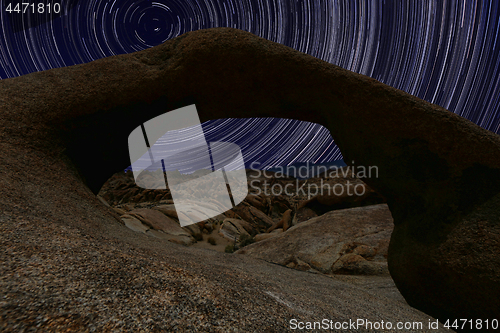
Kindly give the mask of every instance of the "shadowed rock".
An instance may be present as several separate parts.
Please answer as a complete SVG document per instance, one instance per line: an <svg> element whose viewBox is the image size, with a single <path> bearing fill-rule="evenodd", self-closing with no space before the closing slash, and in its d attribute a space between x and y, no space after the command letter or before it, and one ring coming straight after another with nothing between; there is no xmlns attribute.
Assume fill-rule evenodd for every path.
<svg viewBox="0 0 500 333"><path fill-rule="evenodd" d="M382 274L387 274L387 248L393 226L391 214L386 205L377 205L332 211L328 213L301 223L274 237L247 246L237 251L236 254L244 254L271 262L290 267L294 267L300 262L306 263L312 268L324 273L373 275ZM363 261L359 266L348 267L343 261L354 255Z"/></svg>
<svg viewBox="0 0 500 333"><path fill-rule="evenodd" d="M129 165L127 139L130 132L146 120L173 109L196 103L201 120L230 117L273 117L290 118L318 123L328 128L347 162L355 161L356 165L378 165L380 177L363 180L386 198L395 223L389 251L389 269L399 289L410 305L439 318L493 318L500 307L500 234L499 217L500 197L500 141L499 137L440 107L426 102L365 76L356 74L286 47L235 29L224 28L192 32L145 51L98 60L88 64L56 69L0 81L0 141L2 152L0 181L4 192L3 210L14 216L34 216L51 219L55 213L63 225L76 215L80 217L70 223L89 230L102 230L112 214L108 208L103 208L83 184L96 193L108 177Z"/></svg>
<svg viewBox="0 0 500 333"><path fill-rule="evenodd" d="M299 204L298 209L307 208L313 210L317 215L321 215L333 210L342 209L379 204L385 202L384 198L364 184L360 183L356 189L360 188L356 195L352 190L348 195L347 191L342 192L339 196L334 193L328 193L320 194L310 199Z"/></svg>

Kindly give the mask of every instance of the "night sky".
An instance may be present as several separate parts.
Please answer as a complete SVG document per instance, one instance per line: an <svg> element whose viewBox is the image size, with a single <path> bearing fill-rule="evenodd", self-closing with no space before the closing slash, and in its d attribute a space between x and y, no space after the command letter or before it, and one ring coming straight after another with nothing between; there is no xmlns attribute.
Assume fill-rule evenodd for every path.
<svg viewBox="0 0 500 333"><path fill-rule="evenodd" d="M500 1L443 1L403 0L399 1L309 0L208 0L204 1L182 0L68 0L23 0L36 6L26 8L26 13L6 12L10 3L13 10L18 0L0 0L0 78L4 79L38 71L88 62L104 57L143 50L190 31L215 27L231 27L245 30L355 72L370 76L384 83L446 108L497 134L500 128ZM203 125L208 141L233 141L242 148L247 165L255 161L260 162L262 168L302 161L326 162L343 158L326 129L314 124L272 119L214 120ZM30 12L40 3L45 4L45 14L34 15ZM56 3L60 3L61 15L47 14L48 9L57 9Z"/></svg>

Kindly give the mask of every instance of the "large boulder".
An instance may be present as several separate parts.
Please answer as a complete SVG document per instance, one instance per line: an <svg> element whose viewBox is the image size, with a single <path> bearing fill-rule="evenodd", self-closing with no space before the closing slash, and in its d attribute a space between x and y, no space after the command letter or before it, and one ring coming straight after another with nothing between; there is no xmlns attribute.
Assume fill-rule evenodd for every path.
<svg viewBox="0 0 500 333"><path fill-rule="evenodd" d="M219 233L228 240L235 242L239 241L240 237L243 235L250 236L249 232L247 231L249 227L248 223L242 220L234 219L230 218L226 218L223 222L219 230Z"/></svg>
<svg viewBox="0 0 500 333"><path fill-rule="evenodd" d="M385 197L394 218L394 227L388 258L391 275L409 304L440 318L494 318L500 305L500 232L499 227L500 137L444 109L362 75L356 74L297 51L237 29L222 28L190 32L156 47L136 53L111 57L85 64L45 71L0 81L0 141L2 152L0 183L9 206L1 211L15 211L18 217L34 212L50 218L55 210L60 210L65 222L74 217L77 205L86 205L89 214L102 221L102 214L93 215L97 205L102 205L87 189L97 193L104 182L115 172L122 170L130 164L127 143L129 133L144 122L169 110L196 103L201 121L231 117L273 117L290 118L318 123L329 129L348 163L378 167L378 178L363 179L372 188ZM106 208L106 216L117 215Z"/></svg>
<svg viewBox="0 0 500 333"><path fill-rule="evenodd" d="M180 227L179 222L164 214L157 210L144 208L139 208L131 211L127 214L121 217L126 226L134 230L143 232L143 227L137 224L137 220L141 222L143 226L147 227L145 233L159 237L163 237L168 240L185 245L189 245L193 244L195 240L189 232ZM159 233L153 231L161 231Z"/></svg>
<svg viewBox="0 0 500 333"><path fill-rule="evenodd" d="M261 232L265 232L269 228L273 226L274 222L272 219L260 210L250 205L245 202L242 202L231 210L232 211L225 214L231 217L238 217L241 219L250 223L256 232L255 233Z"/></svg>
<svg viewBox="0 0 500 333"><path fill-rule="evenodd" d="M240 249L236 253L247 255L289 267L294 267L301 262L307 263L311 268L325 273L377 275L389 274L386 261L389 242L393 226L393 222L390 211L385 204L333 211L301 223L270 239L265 239Z"/></svg>
<svg viewBox="0 0 500 333"><path fill-rule="evenodd" d="M157 210L169 217L178 220L177 210L176 212L175 207L173 204L163 204L161 205L155 206L153 209Z"/></svg>
<svg viewBox="0 0 500 333"><path fill-rule="evenodd" d="M268 233L278 228L282 228L284 232L285 231L291 226L292 220L292 214L293 214L291 209L287 209L283 214L282 217L279 222L274 225L267 230Z"/></svg>
<svg viewBox="0 0 500 333"><path fill-rule="evenodd" d="M267 205L268 205L267 201L265 197L261 195L257 195L249 193L245 199L246 202L250 205L264 212L268 209Z"/></svg>

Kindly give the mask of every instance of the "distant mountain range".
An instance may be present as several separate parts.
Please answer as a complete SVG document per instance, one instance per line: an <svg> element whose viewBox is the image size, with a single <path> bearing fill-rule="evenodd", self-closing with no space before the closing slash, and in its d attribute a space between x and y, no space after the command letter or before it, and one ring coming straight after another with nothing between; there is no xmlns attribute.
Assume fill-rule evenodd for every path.
<svg viewBox="0 0 500 333"><path fill-rule="evenodd" d="M324 174L326 170L340 168L346 166L346 163L342 160L335 161L315 164L310 162L299 162L286 166L277 166L266 170L278 173L282 173L287 176L296 178L301 179L306 179L316 177L321 174Z"/></svg>

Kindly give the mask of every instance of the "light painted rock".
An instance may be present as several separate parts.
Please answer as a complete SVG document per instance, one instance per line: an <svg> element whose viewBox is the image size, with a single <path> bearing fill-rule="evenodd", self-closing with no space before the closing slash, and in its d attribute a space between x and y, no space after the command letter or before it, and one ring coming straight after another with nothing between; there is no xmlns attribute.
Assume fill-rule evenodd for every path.
<svg viewBox="0 0 500 333"><path fill-rule="evenodd" d="M173 218L178 219L177 211L176 210L174 205L172 204L164 204L152 208L161 212L169 217Z"/></svg>
<svg viewBox="0 0 500 333"><path fill-rule="evenodd" d="M193 224L186 226L182 227L182 229L183 229L193 236L194 236L201 233L202 232L200 228L197 224Z"/></svg>
<svg viewBox="0 0 500 333"><path fill-rule="evenodd" d="M245 200L247 202L252 206L262 211L266 209L268 205L267 202L266 198L265 198L261 195L257 195L249 193L246 197Z"/></svg>
<svg viewBox="0 0 500 333"><path fill-rule="evenodd" d="M299 259L297 259L297 262L294 268L298 270L305 271L311 270L311 268L309 264Z"/></svg>
<svg viewBox="0 0 500 333"><path fill-rule="evenodd" d="M231 217L235 217L237 216L246 221L259 233L265 232L276 223L268 216L264 213L258 209L250 205L245 202L243 202L231 210L231 212L226 212L225 215Z"/></svg>
<svg viewBox="0 0 500 333"><path fill-rule="evenodd" d="M255 241L257 242L271 238L272 238L278 235L280 233L274 232L270 233L266 233L258 234L255 236Z"/></svg>
<svg viewBox="0 0 500 333"><path fill-rule="evenodd" d="M355 253L349 253L344 255L336 261L332 267L332 272L336 274L375 275L389 275L388 267L386 262L369 261L360 255Z"/></svg>
<svg viewBox="0 0 500 333"><path fill-rule="evenodd" d="M274 196L276 195L271 195L268 197L269 201L269 210L268 214L271 218L276 219L278 219L282 217L285 212L291 208L290 204L288 200L288 196L287 196L283 194L282 195ZM274 183L281 186L283 189L286 183L281 183L279 179Z"/></svg>
<svg viewBox="0 0 500 333"><path fill-rule="evenodd" d="M188 232L181 228L179 224L174 220L168 217L157 210L140 208L129 212L129 216L130 215L140 220L144 224L155 230L160 230L169 235L178 236L185 236L189 238L192 238ZM191 240L194 242L194 239Z"/></svg>
<svg viewBox="0 0 500 333"><path fill-rule="evenodd" d="M186 246L192 245L194 243L194 239L189 235L174 235L166 234L165 232L157 230L149 229L146 233L146 235L153 237L158 238L174 243Z"/></svg>
<svg viewBox="0 0 500 333"><path fill-rule="evenodd" d="M390 212L385 204L376 205L333 211L301 223L274 237L268 238L240 249L236 253L246 254L250 256L286 266L292 261L296 263L300 260L306 263L312 268L325 273L333 273L332 267L342 256L356 251L357 255L366 261L383 262L386 266L387 247L393 227L393 220ZM367 272L379 272L374 269L357 270L353 269L350 273Z"/></svg>
<svg viewBox="0 0 500 333"><path fill-rule="evenodd" d="M125 209L114 207L113 210L121 216L127 214L127 211Z"/></svg>
<svg viewBox="0 0 500 333"><path fill-rule="evenodd" d="M241 220L236 219L226 218L223 222L219 231L219 235L220 234L225 238L232 241L238 241L241 235L250 235L241 224Z"/></svg>
<svg viewBox="0 0 500 333"><path fill-rule="evenodd" d="M135 208L135 204L129 203L125 204L124 204L119 208L121 208L128 212L134 210Z"/></svg>
<svg viewBox="0 0 500 333"><path fill-rule="evenodd" d="M145 233L146 231L150 229L148 226L144 225L141 221L131 215L125 214L121 216L121 220L124 222L125 226L134 231L139 232Z"/></svg>
<svg viewBox="0 0 500 333"><path fill-rule="evenodd" d="M267 230L267 232L271 232L277 228L282 228L284 232L285 231L292 225L292 211L293 210L289 209L284 212L280 221Z"/></svg>

